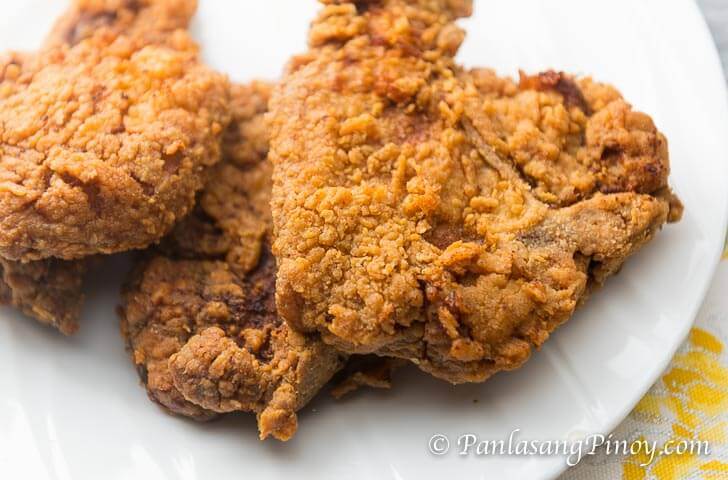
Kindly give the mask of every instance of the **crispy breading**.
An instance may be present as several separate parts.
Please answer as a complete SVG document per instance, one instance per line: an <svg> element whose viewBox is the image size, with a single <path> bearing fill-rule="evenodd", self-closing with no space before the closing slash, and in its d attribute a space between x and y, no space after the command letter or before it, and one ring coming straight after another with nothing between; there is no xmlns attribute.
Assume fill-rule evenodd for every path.
<svg viewBox="0 0 728 480"><path fill-rule="evenodd" d="M270 252L271 220L270 205L272 167L266 159L269 135L262 114L266 111L270 88L263 83L245 87L235 87L233 94L234 121L224 139L224 160L214 170L210 181L200 196L198 208L161 244L159 251L139 265L125 289L122 328L137 367L151 397L172 412L203 420L221 413L247 411L256 412L262 439L269 435L281 440L290 439L297 429L297 413L342 366L345 358L314 335L301 334L288 328L276 313L274 297L276 263Z"/></svg>
<svg viewBox="0 0 728 480"><path fill-rule="evenodd" d="M78 321L84 297L82 290L83 278L86 272L86 261L76 261L68 262L54 259L32 262L25 264L0 259L0 304L11 305L44 324L56 328L67 336L78 331Z"/></svg>
<svg viewBox="0 0 728 480"><path fill-rule="evenodd" d="M0 66L0 257L25 261L49 258L76 259L100 253L105 254L146 247L160 239L193 208L196 193L203 187L208 168L220 160L220 138L229 118L229 86L226 78L200 64L198 48L185 30L196 7L195 0L76 0L67 14L60 20L41 50L31 55L7 54Z"/></svg>
<svg viewBox="0 0 728 480"><path fill-rule="evenodd" d="M649 116L633 110L613 87L595 82L589 78L576 79L566 74L551 71L529 76L522 72L518 84L507 78L499 78L492 70L480 69L461 74L464 80L476 86L480 95L473 107L471 120L487 143L502 157L507 158L532 187L533 195L546 204L562 207L590 197L599 192L606 194L624 192L653 194L666 187L669 170L668 140L657 129Z"/></svg>
<svg viewBox="0 0 728 480"><path fill-rule="evenodd" d="M433 375L455 383L483 381L496 372L520 367L557 327L569 319L588 293L621 267L626 258L650 240L666 221L679 219L680 205L668 188L669 161L666 142L648 116L633 111L614 88L552 72L511 82L484 71L466 72L453 61L465 33L453 22L469 11L470 2L439 0L329 1L311 27L309 52L293 60L271 103L272 140L270 157L275 167L272 205L276 237L273 250L278 260L277 303L279 314L296 330L320 333L326 342L347 353L373 353L407 359Z"/></svg>

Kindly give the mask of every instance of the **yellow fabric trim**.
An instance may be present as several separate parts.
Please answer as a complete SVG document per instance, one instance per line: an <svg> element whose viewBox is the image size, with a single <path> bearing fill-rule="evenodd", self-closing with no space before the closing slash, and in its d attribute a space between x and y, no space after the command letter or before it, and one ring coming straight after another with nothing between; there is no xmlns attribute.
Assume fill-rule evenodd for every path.
<svg viewBox="0 0 728 480"><path fill-rule="evenodd" d="M659 425L667 419L672 423L669 441L692 440L711 441L714 445L725 442L727 425L722 421L705 421L710 418L714 419L728 408L728 368L720 362L726 348L720 339L703 329L694 328L690 335L687 349L676 356L671 367L661 378L662 389L659 394L653 393L647 395L633 411L634 420ZM642 465L649 462L645 454L632 455L624 460L622 467L622 479L627 480L655 479L660 480L681 480L697 473L704 479L728 479L728 463L706 459L691 453L668 455L658 454L649 465ZM658 446L658 451L664 447L666 443Z"/></svg>

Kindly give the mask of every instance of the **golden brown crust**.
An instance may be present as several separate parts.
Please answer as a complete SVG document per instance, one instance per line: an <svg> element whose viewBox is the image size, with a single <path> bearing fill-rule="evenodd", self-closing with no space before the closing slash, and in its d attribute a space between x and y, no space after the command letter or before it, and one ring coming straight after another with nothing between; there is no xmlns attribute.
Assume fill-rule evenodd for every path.
<svg viewBox="0 0 728 480"><path fill-rule="evenodd" d="M632 109L615 89L587 78L577 79L566 74L549 71L531 77L522 72L519 83L497 77L492 70L481 69L460 74L463 81L474 84L480 95L471 115L476 126L490 146L501 156L507 158L533 188L534 195L541 201L550 205L567 206L600 192L605 194L627 192L651 194L667 186L669 170L669 157L666 139L655 127L650 117Z"/></svg>
<svg viewBox="0 0 728 480"><path fill-rule="evenodd" d="M71 335L78 330L78 322L83 301L82 285L86 267L86 261L75 261L69 262L53 259L33 262L26 264L7 261L0 258L0 304L11 305L44 324L56 328L66 335Z"/></svg>
<svg viewBox="0 0 728 480"><path fill-rule="evenodd" d="M181 223L160 247L165 256L156 254L139 265L125 290L122 329L151 397L172 412L199 419L206 419L220 413L247 411L256 412L262 439L271 436L282 440L290 439L297 427L296 411L303 407L343 364L343 356L313 336L296 333L283 324L275 309L275 260L270 252L271 219L269 203L271 192L271 165L267 162L268 134L262 114L266 111L270 89L265 83L233 88L234 121L226 133L224 144L225 160L214 168L210 181L200 196L198 207L190 217Z"/></svg>
<svg viewBox="0 0 728 480"><path fill-rule="evenodd" d="M288 328L278 320L279 324L271 323L258 327L254 326L245 331L239 339L221 329L213 327L192 338L179 352L170 358L169 367L175 385L187 400L210 411L224 413L239 411L257 412L261 439L272 436L280 440L289 440L297 429L297 412L311 400L341 366L341 357L315 337L300 334Z"/></svg>
<svg viewBox="0 0 728 480"><path fill-rule="evenodd" d="M100 30L106 30L108 35L115 37L122 35L136 38L146 44L162 44L167 42L174 31L187 28L197 9L197 0L75 0L71 7L58 21L46 39L44 48L60 47L65 45L74 46L84 40L97 35Z"/></svg>
<svg viewBox="0 0 728 480"><path fill-rule="evenodd" d="M59 22L43 49L33 56L6 55L0 70L0 255L8 259L28 261L52 257L72 259L94 254L115 252L145 247L159 239L194 206L195 193L204 185L206 170L219 160L219 139L228 121L228 84L225 78L200 64L197 47L185 30L196 4L191 0L78 0Z"/></svg>
<svg viewBox="0 0 728 480"><path fill-rule="evenodd" d="M571 315L590 289L614 272L665 223L675 202L667 183L669 169L666 142L646 115L633 112L613 88L552 73L514 83L483 71L465 72L452 59L464 36L444 2L385 0L368 9L344 1L323 9L311 29L310 52L294 60L271 102L272 143L270 157L275 165L273 207L276 236L274 252L279 262L277 302L279 314L297 330L320 333L326 342L348 353L373 353L408 359L438 377L454 382L482 381L499 370L516 368Z"/></svg>

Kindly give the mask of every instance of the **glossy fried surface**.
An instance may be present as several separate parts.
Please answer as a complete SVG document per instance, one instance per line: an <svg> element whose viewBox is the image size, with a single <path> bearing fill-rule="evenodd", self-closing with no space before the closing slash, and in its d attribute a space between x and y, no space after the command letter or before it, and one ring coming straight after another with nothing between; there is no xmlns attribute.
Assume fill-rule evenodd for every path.
<svg viewBox="0 0 728 480"><path fill-rule="evenodd" d="M328 1L311 27L309 52L293 60L271 103L272 140L270 157L275 167L272 207L277 237L273 249L279 263L277 298L278 313L296 330L319 333L326 342L347 353L373 353L407 359L436 376L455 383L482 381L498 371L518 368L606 277L618 271L625 259L650 240L666 221L679 219L681 206L668 187L669 164L667 142L647 115L633 111L614 88L550 71L515 83L484 70L465 72L453 59L465 35L454 21L470 12L470 1L426 0Z"/></svg>

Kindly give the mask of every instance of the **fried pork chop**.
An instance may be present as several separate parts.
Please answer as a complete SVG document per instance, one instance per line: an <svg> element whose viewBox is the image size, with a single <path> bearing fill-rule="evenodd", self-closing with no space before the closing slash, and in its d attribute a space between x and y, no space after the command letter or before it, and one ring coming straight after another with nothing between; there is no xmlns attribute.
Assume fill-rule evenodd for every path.
<svg viewBox="0 0 728 480"><path fill-rule="evenodd" d="M146 247L159 240L194 207L195 195L203 186L207 169L220 160L220 137L228 120L229 86L225 77L200 64L198 48L185 30L196 8L195 0L75 0L67 14L60 20L41 50L32 55L8 54L1 63L0 82L0 257L23 262L54 257L67 260Z"/></svg>
<svg viewBox="0 0 728 480"><path fill-rule="evenodd" d="M196 192L202 187L208 167L219 160L219 138L229 116L227 80L199 64L197 48L185 31L196 8L195 0L75 0L70 10L59 20L40 51L31 55L8 52L0 61L0 252L3 276L0 303L11 305L66 334L76 332L83 297L82 280L86 261L63 261L51 257L68 259L145 247L157 241L193 207Z"/></svg>
<svg viewBox="0 0 728 480"><path fill-rule="evenodd" d="M235 87L233 104L234 120L224 140L224 161L216 167L194 213L164 241L158 252L138 265L124 293L122 328L136 365L152 399L174 413L202 420L224 413L239 411L256 412L262 438L290 439L297 429L296 411L303 407L343 365L346 357L320 341L316 335L300 334L288 328L277 315L274 298L276 262L270 252L271 216L269 207L272 167L266 159L269 133L262 117L267 108L270 88L262 83L246 87Z"/></svg>
<svg viewBox="0 0 728 480"><path fill-rule="evenodd" d="M612 87L552 72L511 82L484 70L467 72L453 58L465 36L455 19L471 14L470 0L323 0L325 6L311 27L309 52L293 60L271 103L272 140L270 157L275 167L272 205L276 237L273 250L278 260L277 310L290 326L302 332L318 332L325 342L345 352L406 358L425 371L454 383L483 381L498 371L519 368L556 328L568 320L591 291L620 269L626 259L650 240L668 220L678 220L681 206L668 187L669 164L667 142L648 116L634 111Z"/></svg>

